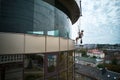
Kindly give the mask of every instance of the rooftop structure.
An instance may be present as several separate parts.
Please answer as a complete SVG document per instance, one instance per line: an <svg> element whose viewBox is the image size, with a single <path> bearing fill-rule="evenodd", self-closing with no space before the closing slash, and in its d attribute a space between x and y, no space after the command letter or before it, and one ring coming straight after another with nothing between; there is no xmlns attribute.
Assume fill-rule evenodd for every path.
<svg viewBox="0 0 120 80"><path fill-rule="evenodd" d="M93 50L88 50L87 55L91 57L96 56L94 57L103 58L105 57L105 54L103 53L104 52L97 49L91 49Z"/></svg>
<svg viewBox="0 0 120 80"><path fill-rule="evenodd" d="M110 63L114 60L117 60L117 64L120 64L120 50L118 49L106 49L108 50L104 50L105 56L105 63Z"/></svg>

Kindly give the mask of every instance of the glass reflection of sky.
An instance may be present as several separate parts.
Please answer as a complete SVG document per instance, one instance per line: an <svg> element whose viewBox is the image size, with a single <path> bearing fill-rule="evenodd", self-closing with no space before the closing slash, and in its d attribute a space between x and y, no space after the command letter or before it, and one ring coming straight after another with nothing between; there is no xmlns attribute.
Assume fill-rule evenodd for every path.
<svg viewBox="0 0 120 80"><path fill-rule="evenodd" d="M83 16L81 18L81 25L80 23L81 27L79 27L85 31L84 34L83 40L84 42L83 41L84 45L86 43L91 43L108 44L114 44L119 43L120 45L120 34L119 36L120 32L120 0L91 0L93 1L89 0L82 0L82 14ZM78 21L74 26L73 24L72 31L73 31L72 38L75 39L76 35L77 37L78 27ZM75 0L78 2L79 2L79 0Z"/></svg>

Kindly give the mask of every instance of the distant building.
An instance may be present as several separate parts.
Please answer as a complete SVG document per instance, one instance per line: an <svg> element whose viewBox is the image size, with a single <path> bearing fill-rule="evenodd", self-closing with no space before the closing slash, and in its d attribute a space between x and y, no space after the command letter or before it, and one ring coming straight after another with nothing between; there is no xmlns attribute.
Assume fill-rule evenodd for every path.
<svg viewBox="0 0 120 80"><path fill-rule="evenodd" d="M89 49L93 49L97 47L97 44L84 44L84 46L82 47Z"/></svg>
<svg viewBox="0 0 120 80"><path fill-rule="evenodd" d="M105 54L103 53L104 52L97 49L90 49L92 50L88 50L87 55L91 57L95 57L94 56L98 58L104 58Z"/></svg>
<svg viewBox="0 0 120 80"><path fill-rule="evenodd" d="M107 63L112 63L114 60L116 64L120 64L120 50L118 49L106 49L108 50L104 50L105 56L104 62Z"/></svg>

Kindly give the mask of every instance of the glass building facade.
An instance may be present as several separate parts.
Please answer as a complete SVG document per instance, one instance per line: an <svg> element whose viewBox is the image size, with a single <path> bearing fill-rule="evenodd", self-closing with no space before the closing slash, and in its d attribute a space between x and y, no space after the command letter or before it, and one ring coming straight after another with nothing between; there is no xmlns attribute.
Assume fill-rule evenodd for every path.
<svg viewBox="0 0 120 80"><path fill-rule="evenodd" d="M42 0L16 0L12 1L8 0L1 0L0 3L0 28L1 26L0 32L13 32L18 33L35 34L47 35L58 36L68 38L70 33L70 26L72 25L71 22L66 14L61 11L55 7L47 3Z"/></svg>
<svg viewBox="0 0 120 80"><path fill-rule="evenodd" d="M71 36L70 29L73 23L75 23L79 17L79 9L75 1L73 0L68 1L66 0L65 1L59 0L0 0L0 80L74 80L74 49L75 51L73 40L70 39Z"/></svg>
<svg viewBox="0 0 120 80"><path fill-rule="evenodd" d="M56 53L36 54L18 54L20 55L16 54L4 55L0 55L0 79L3 80L73 80L74 78L74 66L73 68L74 62L74 56L73 58L74 52L72 51L65 51L67 52Z"/></svg>

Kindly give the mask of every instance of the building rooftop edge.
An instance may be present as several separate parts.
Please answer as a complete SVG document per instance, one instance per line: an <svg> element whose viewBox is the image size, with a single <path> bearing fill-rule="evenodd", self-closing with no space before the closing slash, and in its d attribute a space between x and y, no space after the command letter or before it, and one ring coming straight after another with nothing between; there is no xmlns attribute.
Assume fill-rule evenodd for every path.
<svg viewBox="0 0 120 80"><path fill-rule="evenodd" d="M70 19L72 23L72 24L76 23L77 19L78 20L80 16L80 11L79 7L76 2L75 0L43 0L46 2L54 6L64 12Z"/></svg>

